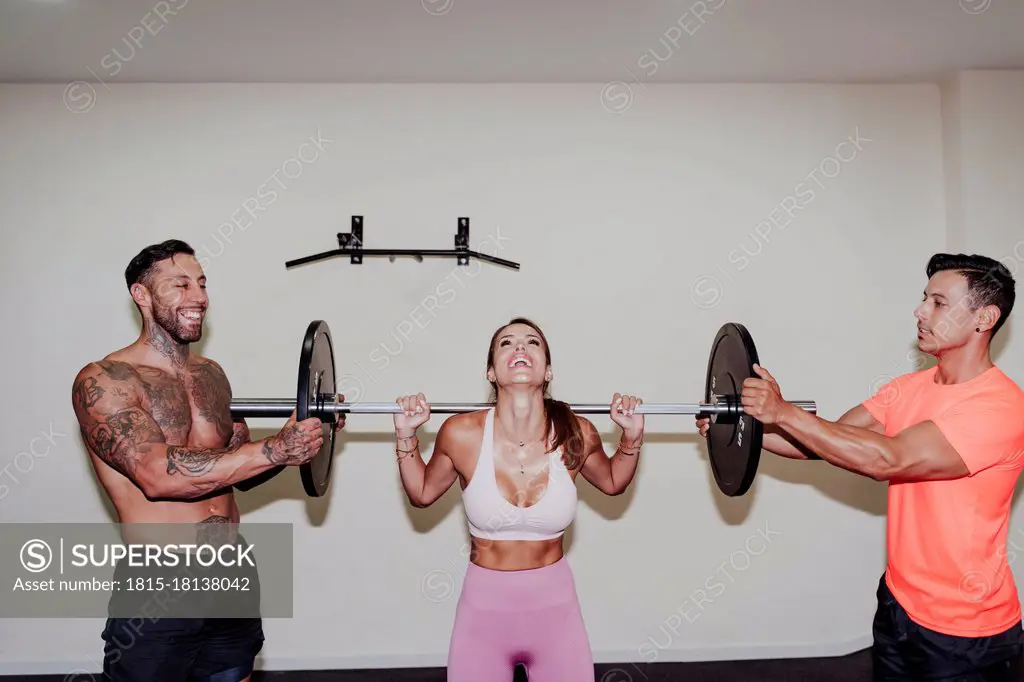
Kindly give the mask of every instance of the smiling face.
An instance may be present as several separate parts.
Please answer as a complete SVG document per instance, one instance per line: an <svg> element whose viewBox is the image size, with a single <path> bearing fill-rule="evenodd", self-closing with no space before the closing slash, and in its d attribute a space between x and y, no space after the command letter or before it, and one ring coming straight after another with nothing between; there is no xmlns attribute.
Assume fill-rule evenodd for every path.
<svg viewBox="0 0 1024 682"><path fill-rule="evenodd" d="M143 307L148 303L154 323L166 331L173 340L180 344L194 343L201 339L204 320L209 301L206 291L206 278L202 268L194 256L186 254L175 254L175 256L156 262L143 283L138 285L141 289L132 292Z"/></svg>
<svg viewBox="0 0 1024 682"><path fill-rule="evenodd" d="M545 388L551 379L550 360L550 353L544 336L537 328L525 322L515 321L497 331L493 337L488 357L487 379L496 387L517 386L535 386Z"/></svg>

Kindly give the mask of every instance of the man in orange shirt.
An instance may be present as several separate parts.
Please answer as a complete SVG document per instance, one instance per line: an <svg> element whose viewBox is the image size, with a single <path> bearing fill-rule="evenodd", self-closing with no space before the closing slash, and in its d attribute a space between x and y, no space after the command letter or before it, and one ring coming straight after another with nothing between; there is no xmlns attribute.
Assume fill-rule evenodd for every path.
<svg viewBox="0 0 1024 682"><path fill-rule="evenodd" d="M1015 295L1013 277L1001 263L982 256L935 254L929 261L923 300L916 310L918 348L938 360L936 367L899 376L833 423L785 402L775 379L763 368L754 366L759 378L745 381L741 398L745 411L765 424L764 449L791 458L822 459L834 465L888 483L887 567L878 585L873 654L875 680L1024 680L1024 634L1021 623L1021 603L1005 552L1012 496L1024 461L1024 392L990 360L990 343L1012 311ZM702 433L706 433L706 420L699 420Z"/></svg>

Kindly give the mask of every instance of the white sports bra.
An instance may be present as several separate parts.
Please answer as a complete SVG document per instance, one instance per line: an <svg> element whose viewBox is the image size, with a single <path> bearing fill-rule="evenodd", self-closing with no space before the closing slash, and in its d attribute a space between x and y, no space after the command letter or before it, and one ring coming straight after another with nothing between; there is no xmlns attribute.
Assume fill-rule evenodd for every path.
<svg viewBox="0 0 1024 682"><path fill-rule="evenodd" d="M548 454L548 485L540 500L535 504L525 508L512 504L502 494L495 479L493 436L494 409L490 408L485 419L485 426L475 471L462 496L470 534L477 538L495 540L546 540L560 537L574 519L578 500L576 485L562 461L562 448Z"/></svg>

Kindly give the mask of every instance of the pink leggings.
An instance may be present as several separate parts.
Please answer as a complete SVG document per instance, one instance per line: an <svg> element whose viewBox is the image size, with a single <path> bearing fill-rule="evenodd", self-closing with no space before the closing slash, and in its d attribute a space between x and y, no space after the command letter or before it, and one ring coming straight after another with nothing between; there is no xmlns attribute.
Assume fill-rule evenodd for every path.
<svg viewBox="0 0 1024 682"><path fill-rule="evenodd" d="M469 563L458 605L448 656L447 682L512 682L515 665L520 662L527 667L529 682L595 682L593 659L571 571L565 557L543 568L518 571L497 571Z"/></svg>

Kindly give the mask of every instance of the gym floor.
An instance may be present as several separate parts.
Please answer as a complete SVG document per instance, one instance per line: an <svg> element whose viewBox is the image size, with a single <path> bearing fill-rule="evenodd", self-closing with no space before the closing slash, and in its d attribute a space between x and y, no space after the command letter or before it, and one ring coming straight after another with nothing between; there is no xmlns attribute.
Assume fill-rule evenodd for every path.
<svg viewBox="0 0 1024 682"><path fill-rule="evenodd" d="M705 663L604 664L596 665L596 682L666 682L682 680L689 682L813 682L865 682L871 679L871 663L869 650L865 650L841 657ZM253 682L443 682L445 677L443 668L342 671L301 671L254 673ZM65 682L64 676L14 676L0 677L1 681L47 682ZM527 682L526 676L519 670L513 682Z"/></svg>

